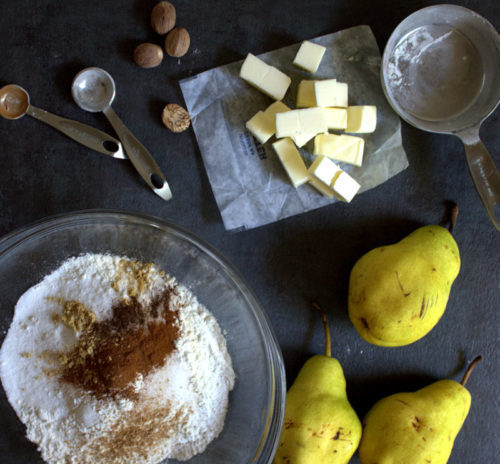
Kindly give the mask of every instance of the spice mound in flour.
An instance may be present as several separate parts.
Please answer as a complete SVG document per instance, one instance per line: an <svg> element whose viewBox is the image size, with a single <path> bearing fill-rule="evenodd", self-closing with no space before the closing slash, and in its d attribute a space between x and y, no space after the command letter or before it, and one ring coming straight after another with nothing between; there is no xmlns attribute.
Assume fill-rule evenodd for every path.
<svg viewBox="0 0 500 464"><path fill-rule="evenodd" d="M148 307L143 306L135 296L112 307L112 317L104 321L87 324L78 341L69 353L60 355L60 360L63 365L62 379L85 388L99 397L106 395L117 395L132 396L134 392L132 384L138 376L146 376L155 368L162 366L165 359L175 348L175 342L179 335L177 323L177 311L172 311L169 307L170 291L167 290L154 298Z"/></svg>
<svg viewBox="0 0 500 464"><path fill-rule="evenodd" d="M167 458L186 460L204 451L208 444L218 436L224 425L229 393L234 385L234 373L224 337L214 317L188 290L153 264L140 262L116 256L89 254L70 259L21 296L16 306L13 321L0 351L0 376L9 401L26 427L27 437L37 444L44 460L49 463L88 464L156 464Z"/></svg>

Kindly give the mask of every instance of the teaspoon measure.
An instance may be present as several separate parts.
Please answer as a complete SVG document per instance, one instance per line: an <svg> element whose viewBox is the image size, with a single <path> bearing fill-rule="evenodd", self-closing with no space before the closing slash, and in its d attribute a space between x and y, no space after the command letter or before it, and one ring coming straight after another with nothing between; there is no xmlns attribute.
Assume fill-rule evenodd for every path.
<svg viewBox="0 0 500 464"><path fill-rule="evenodd" d="M29 95L27 91L18 85L14 84L10 84L0 88L0 116L10 120L15 120L27 115L39 120L58 130L70 138L87 147L98 152L120 159L125 159L126 157L120 141L99 130L85 124L69 119L61 117L31 105Z"/></svg>
<svg viewBox="0 0 500 464"><path fill-rule="evenodd" d="M126 153L135 168L151 189L159 196L165 200L172 199L172 194L163 174L151 154L130 131L120 119L111 107L116 91L115 83L111 75L101 68L92 67L81 70L75 77L72 86L72 93L75 103L85 111L94 112L103 112L117 134L122 143Z"/></svg>

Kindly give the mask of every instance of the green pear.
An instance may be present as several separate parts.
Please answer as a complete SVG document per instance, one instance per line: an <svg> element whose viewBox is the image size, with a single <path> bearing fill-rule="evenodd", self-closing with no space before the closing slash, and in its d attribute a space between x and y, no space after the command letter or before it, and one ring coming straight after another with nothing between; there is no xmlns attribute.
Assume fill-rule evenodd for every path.
<svg viewBox="0 0 500 464"><path fill-rule="evenodd" d="M460 265L459 249L451 233L446 229L437 225L430 225L419 228L398 243L373 249L360 258L355 264L351 272L349 284L348 305L349 316L355 328L365 340L375 345L391 347L410 344L425 336L438 322L446 308L452 284L459 273Z"/></svg>
<svg viewBox="0 0 500 464"><path fill-rule="evenodd" d="M471 364L461 383L450 380L440 380L412 393L398 393L378 401L367 414L363 421L363 434L359 450L360 461L365 464L447 464L454 442L468 414L472 397L464 385L473 367L481 358L477 357Z"/></svg>
<svg viewBox="0 0 500 464"><path fill-rule="evenodd" d="M348 462L358 447L361 436L361 422L348 401L346 390L346 381L339 361L331 357L330 334L326 316L319 306L314 305L321 313L325 330L326 340L325 355L315 355L305 363L287 394L286 401L284 424L274 462L276 464L344 464Z"/></svg>

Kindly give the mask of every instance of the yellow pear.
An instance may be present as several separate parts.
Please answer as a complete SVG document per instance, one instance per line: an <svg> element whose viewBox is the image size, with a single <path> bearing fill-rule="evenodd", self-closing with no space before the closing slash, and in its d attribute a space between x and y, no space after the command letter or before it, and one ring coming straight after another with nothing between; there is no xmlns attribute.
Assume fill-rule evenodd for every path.
<svg viewBox="0 0 500 464"><path fill-rule="evenodd" d="M348 309L350 319L361 336L367 341L375 345L392 347L410 344L425 336L437 323L444 313L448 300L451 286L458 274L460 267L460 259L458 247L451 233L446 229L437 225L430 225L419 228L398 243L373 249L358 260L352 269L349 282Z"/></svg>
<svg viewBox="0 0 500 464"><path fill-rule="evenodd" d="M331 357L330 334L326 316L319 306L314 305L321 313L325 330L326 340L325 355L315 355L305 363L287 394L286 401L284 424L274 462L276 464L346 464L357 449L361 436L361 422L347 399L346 383L342 367L338 361Z"/></svg>
<svg viewBox="0 0 500 464"><path fill-rule="evenodd" d="M378 401L367 414L363 421L363 434L359 449L359 454L362 464L447 464L454 442L468 414L472 397L464 386L473 367L482 358L478 357L470 365L461 383L450 380L440 380L412 393L398 393Z"/></svg>

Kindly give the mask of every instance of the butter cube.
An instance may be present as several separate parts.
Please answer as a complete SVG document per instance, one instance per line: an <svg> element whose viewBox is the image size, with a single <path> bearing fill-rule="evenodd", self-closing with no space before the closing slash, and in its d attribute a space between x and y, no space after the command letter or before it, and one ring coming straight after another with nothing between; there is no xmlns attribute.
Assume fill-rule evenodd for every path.
<svg viewBox="0 0 500 464"><path fill-rule="evenodd" d="M323 156L318 156L309 169L311 176L309 183L326 197L331 198L335 195L338 199L348 202L350 202L360 188L360 184L348 174L340 169L337 165L327 158Z"/></svg>
<svg viewBox="0 0 500 464"><path fill-rule="evenodd" d="M274 119L265 114L263 111L259 111L246 123L246 127L253 136L262 144L263 144L273 136L275 132L275 126Z"/></svg>
<svg viewBox="0 0 500 464"><path fill-rule="evenodd" d="M318 156L308 169L309 173L328 186L332 185L337 177L342 171L335 163L326 157L322 156Z"/></svg>
<svg viewBox="0 0 500 464"><path fill-rule="evenodd" d="M351 164L359 167L362 165L365 141L360 137L353 136L342 134L343 135L325 134L320 134L315 137L313 154L325 156L334 160Z"/></svg>
<svg viewBox="0 0 500 464"><path fill-rule="evenodd" d="M291 82L291 78L276 68L272 66L270 70L266 76L264 82L260 85L263 92L272 98L276 100L282 100L286 93Z"/></svg>
<svg viewBox="0 0 500 464"><path fill-rule="evenodd" d="M311 176L307 169L301 156L293 142L290 138L284 138L273 143L273 147L277 154L290 180L295 188L307 182Z"/></svg>
<svg viewBox="0 0 500 464"><path fill-rule="evenodd" d="M360 188L360 184L348 174L346 172L342 171L336 178L334 182L331 187L337 197L344 201L349 203L359 190Z"/></svg>
<svg viewBox="0 0 500 464"><path fill-rule="evenodd" d="M265 111L260 111L253 116L246 124L247 128L258 141L263 144L276 133L275 117L277 113L290 111L289 107L280 101L276 101L269 106Z"/></svg>
<svg viewBox="0 0 500 464"><path fill-rule="evenodd" d="M275 119L276 114L289 111L291 110L288 106L281 101L277 101L273 103L263 112L267 115L274 119Z"/></svg>
<svg viewBox="0 0 500 464"><path fill-rule="evenodd" d="M298 110L300 123L301 127L301 133L310 134L317 134L323 132L327 132L328 129L326 119L324 112L322 108L310 108Z"/></svg>
<svg viewBox="0 0 500 464"><path fill-rule="evenodd" d="M344 108L324 108L324 113L326 118L328 129L337 130L342 130L346 129L347 125L347 110Z"/></svg>
<svg viewBox="0 0 500 464"><path fill-rule="evenodd" d="M292 80L288 76L272 66L268 65L260 59L249 53L246 58L240 70L240 77L267 95L276 100L282 100Z"/></svg>
<svg viewBox="0 0 500 464"><path fill-rule="evenodd" d="M301 132L299 115L297 110L292 110L290 111L276 114L276 136L278 139L286 137L290 137L300 133Z"/></svg>
<svg viewBox="0 0 500 464"><path fill-rule="evenodd" d="M347 123L346 132L357 133L371 133L375 131L377 120L376 106L370 105L365 105L363 106L351 106L347 108Z"/></svg>
<svg viewBox="0 0 500 464"><path fill-rule="evenodd" d="M298 84L297 99L297 107L317 107L314 86L314 80L303 80Z"/></svg>
<svg viewBox="0 0 500 464"><path fill-rule="evenodd" d="M302 147L313 138L316 134L309 134L305 133L303 134L299 134L292 136L291 137L297 147Z"/></svg>
<svg viewBox="0 0 500 464"><path fill-rule="evenodd" d="M266 74L268 73L270 66L255 56L253 54L249 53L244 61L240 70L240 77L248 82L252 85L258 87L263 80Z"/></svg>
<svg viewBox="0 0 500 464"><path fill-rule="evenodd" d="M312 136L327 131L327 125L325 116L322 108L309 108L305 109L295 110L276 114L276 134L277 138L289 137L307 134Z"/></svg>
<svg viewBox="0 0 500 464"><path fill-rule="evenodd" d="M329 198L333 198L335 194L332 188L328 186L318 179L314 177L311 177L308 182L322 194L326 197Z"/></svg>
<svg viewBox="0 0 500 464"><path fill-rule="evenodd" d="M348 85L345 83L338 82L334 79L326 79L328 80L315 81L315 94L317 105L321 107L348 107Z"/></svg>
<svg viewBox="0 0 500 464"><path fill-rule="evenodd" d="M326 48L322 46L308 41L304 41L301 45L293 62L293 64L308 71L312 73L316 72L326 50Z"/></svg>

